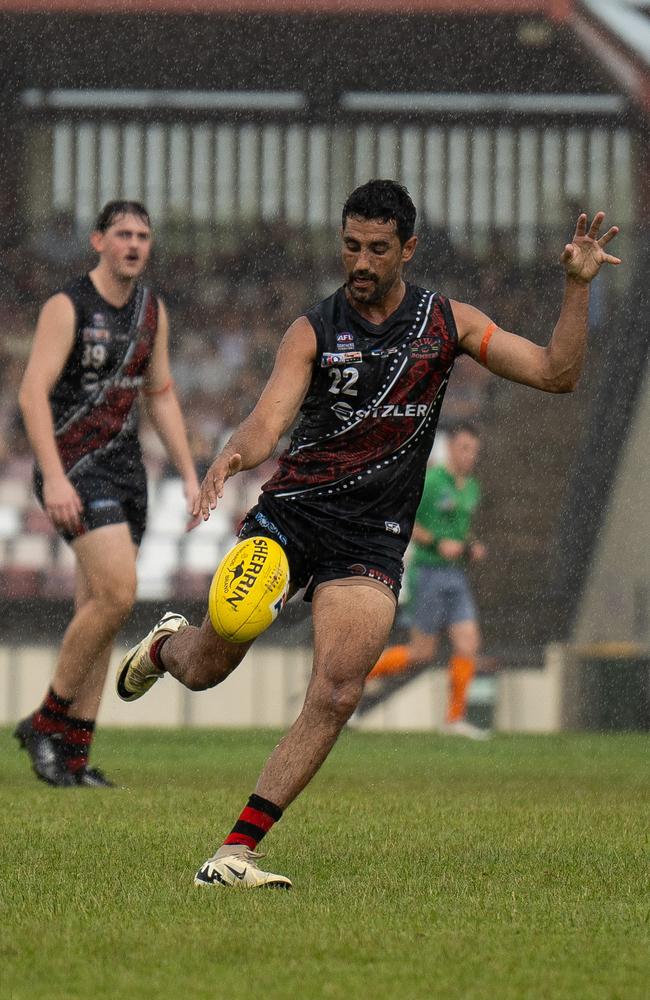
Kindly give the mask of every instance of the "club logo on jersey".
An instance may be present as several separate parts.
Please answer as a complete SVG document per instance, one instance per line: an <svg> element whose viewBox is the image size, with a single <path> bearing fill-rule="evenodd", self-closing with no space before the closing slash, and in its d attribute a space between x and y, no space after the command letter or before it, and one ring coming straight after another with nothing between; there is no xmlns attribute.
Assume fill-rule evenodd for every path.
<svg viewBox="0 0 650 1000"><path fill-rule="evenodd" d="M321 357L321 367L329 367L346 364L361 364L363 359L361 351L351 351L347 350L339 353L329 352L324 352Z"/></svg>
<svg viewBox="0 0 650 1000"><path fill-rule="evenodd" d="M401 529L399 523L391 521L385 521L385 527L386 531L395 535L399 535L401 533Z"/></svg>
<svg viewBox="0 0 650 1000"><path fill-rule="evenodd" d="M434 339L424 337L414 341L411 345L410 350L412 359L419 360L430 360L439 357L441 350L441 346L440 342Z"/></svg>

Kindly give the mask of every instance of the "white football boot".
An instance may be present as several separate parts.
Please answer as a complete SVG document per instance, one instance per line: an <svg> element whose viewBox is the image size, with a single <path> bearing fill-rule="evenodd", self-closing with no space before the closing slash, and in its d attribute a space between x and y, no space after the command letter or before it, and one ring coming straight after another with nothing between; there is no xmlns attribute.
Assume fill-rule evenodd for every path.
<svg viewBox="0 0 650 1000"><path fill-rule="evenodd" d="M134 701L143 696L164 673L155 666L149 655L153 643L164 636L174 634L189 624L182 615L172 612L167 612L148 634L122 658L118 666L116 678L116 687L118 695L122 700L129 702Z"/></svg>
<svg viewBox="0 0 650 1000"><path fill-rule="evenodd" d="M441 726L440 732L445 735L459 736L475 740L482 741L489 740L492 736L490 730L476 726L464 719L460 719L455 721L446 723Z"/></svg>
<svg viewBox="0 0 650 1000"><path fill-rule="evenodd" d="M222 845L215 855L204 863L196 874L194 881L194 886L224 886L239 889L271 888L292 889L292 883L287 877L261 870L255 862L265 856L251 850L244 845Z"/></svg>

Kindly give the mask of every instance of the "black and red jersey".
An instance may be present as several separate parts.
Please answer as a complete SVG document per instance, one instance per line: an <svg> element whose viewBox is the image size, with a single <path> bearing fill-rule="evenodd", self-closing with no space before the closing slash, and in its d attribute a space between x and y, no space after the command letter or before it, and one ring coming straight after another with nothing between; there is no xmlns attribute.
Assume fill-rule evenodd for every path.
<svg viewBox="0 0 650 1000"><path fill-rule="evenodd" d="M73 303L76 317L74 343L65 365L50 395L56 440L65 472L79 474L90 463L108 464L113 473L127 472L141 457L138 435L137 398L153 349L158 323L158 300L149 288L138 282L129 301L121 308L114 307L99 294L87 273L61 290Z"/></svg>
<svg viewBox="0 0 650 1000"><path fill-rule="evenodd" d="M264 492L299 506L316 504L325 514L376 530L378 523L401 549L410 537L446 386L459 348L456 328L449 301L440 294L407 283L405 295L398 309L383 323L376 326L359 314L347 300L344 287L306 313L317 338L317 351L311 383L288 449L280 456L277 473L263 487Z"/></svg>

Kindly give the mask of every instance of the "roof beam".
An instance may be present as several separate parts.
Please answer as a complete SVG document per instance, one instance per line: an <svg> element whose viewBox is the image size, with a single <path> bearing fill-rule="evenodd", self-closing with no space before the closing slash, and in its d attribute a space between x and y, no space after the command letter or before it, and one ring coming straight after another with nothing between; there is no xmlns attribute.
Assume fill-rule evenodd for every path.
<svg viewBox="0 0 650 1000"><path fill-rule="evenodd" d="M574 32L615 81L630 95L646 114L650 114L650 29L647 17L638 10L633 10L629 5L618 0L583 0L579 9L576 5L572 12L569 23ZM632 45L635 24L636 36Z"/></svg>
<svg viewBox="0 0 650 1000"><path fill-rule="evenodd" d="M558 21L568 17L575 0L355 0L353 5L347 0L93 0L92 5L86 0L0 0L0 13L31 13L136 14L149 13L218 15L223 14L324 14L341 15L362 13L403 15L429 13L459 15L495 15L499 14L547 16Z"/></svg>

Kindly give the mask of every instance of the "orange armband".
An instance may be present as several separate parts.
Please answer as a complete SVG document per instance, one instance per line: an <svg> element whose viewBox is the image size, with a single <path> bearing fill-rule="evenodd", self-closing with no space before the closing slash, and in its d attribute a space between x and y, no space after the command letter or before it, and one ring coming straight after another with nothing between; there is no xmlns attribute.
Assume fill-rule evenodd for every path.
<svg viewBox="0 0 650 1000"><path fill-rule="evenodd" d="M157 389L143 389L144 395L149 396L153 396L160 395L164 393L173 387L174 383L171 377L163 386Z"/></svg>
<svg viewBox="0 0 650 1000"><path fill-rule="evenodd" d="M481 365L487 367L487 354L489 343L494 333L498 328L496 323L492 322L487 327L482 338L479 351L479 360Z"/></svg>

